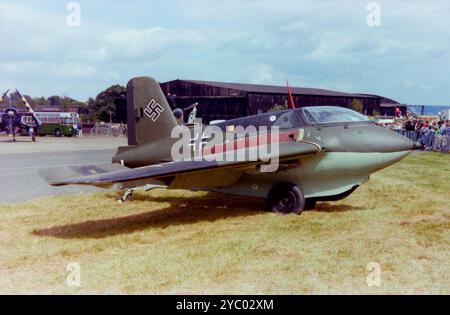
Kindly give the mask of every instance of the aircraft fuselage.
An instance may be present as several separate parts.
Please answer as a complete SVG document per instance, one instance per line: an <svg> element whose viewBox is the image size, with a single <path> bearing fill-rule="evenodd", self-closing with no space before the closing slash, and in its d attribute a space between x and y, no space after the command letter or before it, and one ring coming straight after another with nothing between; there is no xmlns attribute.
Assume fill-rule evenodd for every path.
<svg viewBox="0 0 450 315"><path fill-rule="evenodd" d="M306 198L314 198L321 200L343 197L368 180L371 173L386 167L400 160L411 152L415 148L415 144L409 139L394 132L378 126L372 121L319 122L307 117L305 112L301 109L245 117L226 121L213 125L224 131L237 130L237 126L244 128L251 126L258 127L267 127L274 132L281 134L292 132L297 138L300 133L302 138L296 140L317 144L320 148L320 152L304 156L296 161L295 167L287 167L282 164L276 172L261 173L259 170L247 171L238 178L233 178L231 172L220 174L216 179L196 177L194 182L187 176L181 180L176 181L168 188L182 188L224 192L241 195L266 197L271 187L277 182L286 181L295 183L302 188ZM171 154L171 147L178 139L165 137L158 141L119 150L118 154L113 158L113 162L121 163L129 167L137 167L165 162L173 160ZM204 132L208 125L201 128L191 128L191 140L204 137ZM207 148L210 144L206 136L203 146ZM252 134L241 134L236 137L252 137Z"/></svg>

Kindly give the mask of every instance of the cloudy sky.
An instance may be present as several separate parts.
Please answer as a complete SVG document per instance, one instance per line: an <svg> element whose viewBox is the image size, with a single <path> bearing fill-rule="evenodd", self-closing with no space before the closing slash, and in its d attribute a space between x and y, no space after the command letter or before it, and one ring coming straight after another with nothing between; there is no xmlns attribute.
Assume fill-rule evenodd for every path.
<svg viewBox="0 0 450 315"><path fill-rule="evenodd" d="M128 1L79 0L80 10L80 25L76 26L75 10L67 10L68 1L0 1L0 34L3 43L0 52L0 91L13 86L31 96L65 95L82 100L96 96L100 91L113 84L125 84L132 76L149 75L163 81L179 78L284 85L287 77L293 86L318 87L342 91L379 94L410 104L450 104L450 0L379 0L381 26L369 26L367 21L369 13L373 25L375 11L368 0L239 0L200 0Z"/></svg>

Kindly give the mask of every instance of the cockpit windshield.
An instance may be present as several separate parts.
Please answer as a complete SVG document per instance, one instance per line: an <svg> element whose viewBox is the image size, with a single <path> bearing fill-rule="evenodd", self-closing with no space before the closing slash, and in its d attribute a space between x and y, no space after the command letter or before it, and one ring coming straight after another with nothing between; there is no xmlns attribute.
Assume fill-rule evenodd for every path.
<svg viewBox="0 0 450 315"><path fill-rule="evenodd" d="M313 124L328 123L348 122L369 121L368 117L350 109L341 107L329 106L315 106L313 107L306 107L302 108L304 114L308 122Z"/></svg>
<svg viewBox="0 0 450 315"><path fill-rule="evenodd" d="M295 110L289 110L291 111L286 111L285 113L278 117L278 119L274 122L273 126L277 126L281 129L287 129L300 126L304 125L302 124L299 111Z"/></svg>

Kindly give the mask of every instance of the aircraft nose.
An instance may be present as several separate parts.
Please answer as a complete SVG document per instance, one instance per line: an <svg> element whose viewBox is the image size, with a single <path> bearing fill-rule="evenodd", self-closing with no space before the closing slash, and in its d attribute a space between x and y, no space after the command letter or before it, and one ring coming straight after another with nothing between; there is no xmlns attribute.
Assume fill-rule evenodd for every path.
<svg viewBox="0 0 450 315"><path fill-rule="evenodd" d="M406 151L413 150L415 146L414 142L408 138L394 131L389 131L390 133L386 140L388 141L387 145L390 146L391 150L394 151Z"/></svg>
<svg viewBox="0 0 450 315"><path fill-rule="evenodd" d="M417 141L415 143L414 141L413 148L415 150L422 150L424 149L424 145L421 143Z"/></svg>
<svg viewBox="0 0 450 315"><path fill-rule="evenodd" d="M394 131L387 129L383 127L376 127L376 129L373 129L370 136L371 140L371 151L380 152L389 152L410 151L414 149L417 145L413 141L406 137Z"/></svg>

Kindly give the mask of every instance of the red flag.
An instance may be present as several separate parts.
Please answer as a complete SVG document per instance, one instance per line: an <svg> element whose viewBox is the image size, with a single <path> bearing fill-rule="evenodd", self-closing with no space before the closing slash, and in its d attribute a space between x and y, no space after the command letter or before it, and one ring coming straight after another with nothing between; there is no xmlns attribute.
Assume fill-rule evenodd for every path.
<svg viewBox="0 0 450 315"><path fill-rule="evenodd" d="M293 98L291 89L287 80L286 80L288 92L289 98L290 107L293 109L295 109L295 106Z"/></svg>

